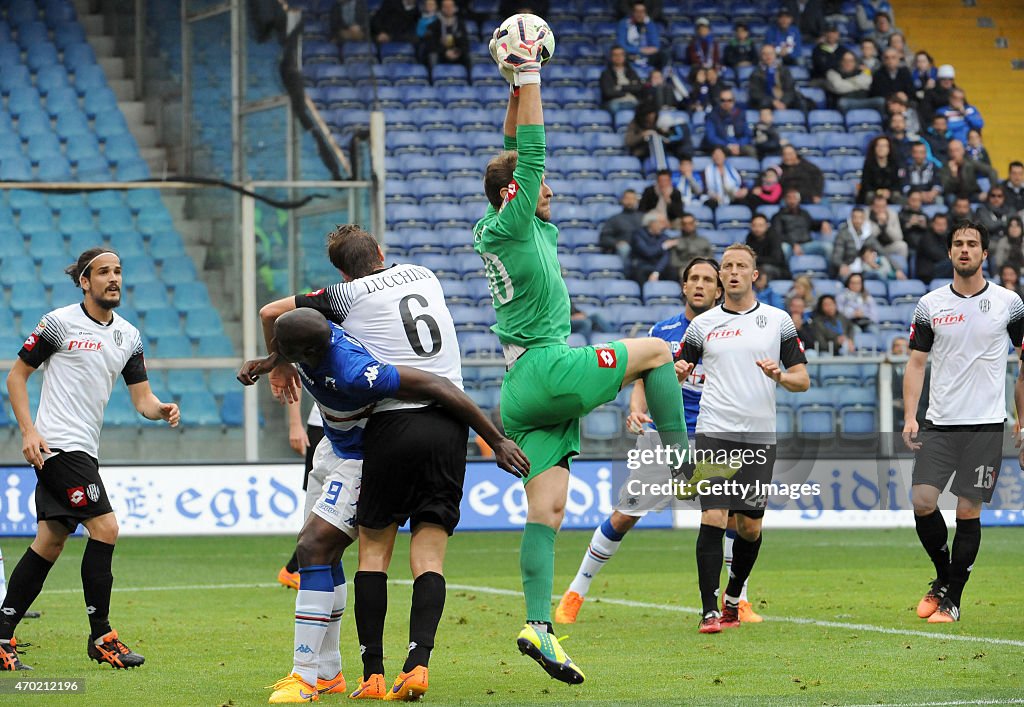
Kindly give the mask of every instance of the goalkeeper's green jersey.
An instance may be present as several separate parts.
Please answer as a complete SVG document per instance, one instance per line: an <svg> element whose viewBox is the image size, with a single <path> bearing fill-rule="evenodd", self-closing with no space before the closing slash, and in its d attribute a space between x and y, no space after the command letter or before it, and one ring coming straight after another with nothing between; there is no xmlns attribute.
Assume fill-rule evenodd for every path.
<svg viewBox="0 0 1024 707"><path fill-rule="evenodd" d="M557 227L542 220L535 215L545 167L545 131L542 125L518 126L516 138L505 137L505 149L518 151L517 163L505 202L497 210L490 204L484 216L474 227L474 249L483 257L497 322L492 328L502 343L513 344L528 348L565 344L570 332L570 301L557 256Z"/></svg>

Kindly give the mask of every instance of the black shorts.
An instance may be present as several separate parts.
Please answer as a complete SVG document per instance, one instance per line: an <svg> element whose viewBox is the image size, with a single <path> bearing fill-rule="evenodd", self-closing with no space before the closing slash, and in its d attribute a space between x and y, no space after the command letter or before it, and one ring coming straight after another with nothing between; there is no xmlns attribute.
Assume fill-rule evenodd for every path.
<svg viewBox="0 0 1024 707"><path fill-rule="evenodd" d="M112 508L99 472L99 461L82 451L58 452L45 461L42 469L36 471L37 481L35 496L37 519L60 523L72 533L82 521L112 512Z"/></svg>
<svg viewBox="0 0 1024 707"><path fill-rule="evenodd" d="M950 491L958 497L987 503L991 501L1002 463L1003 423L970 425L938 426L926 420L920 427L917 441L923 446L916 452L912 476L912 485L928 485L944 491L953 476Z"/></svg>
<svg viewBox="0 0 1024 707"><path fill-rule="evenodd" d="M729 480L736 483L734 487L724 489L720 492L704 493L699 494L702 510L719 509L728 509L731 515L741 514L753 518L762 518L767 504L767 493L758 493L757 484L764 486L771 483L776 457L776 445L727 440L696 434L694 441L694 449L700 451L713 452L718 459L723 453L727 458L747 460ZM747 489L744 493L736 488L745 484ZM712 483L708 490L714 490Z"/></svg>
<svg viewBox="0 0 1024 707"><path fill-rule="evenodd" d="M324 435L323 426L307 425L306 431L309 444L308 444L305 456L305 468L302 489L307 491L308 483L308 478L313 466L313 459L316 448Z"/></svg>
<svg viewBox="0 0 1024 707"><path fill-rule="evenodd" d="M451 535L459 521L465 474L468 427L441 409L433 406L406 410L397 410L371 415L363 437L364 457L357 512L357 524L372 529L382 529L394 523L402 527L408 520L413 528L419 523L428 522L442 526Z"/></svg>

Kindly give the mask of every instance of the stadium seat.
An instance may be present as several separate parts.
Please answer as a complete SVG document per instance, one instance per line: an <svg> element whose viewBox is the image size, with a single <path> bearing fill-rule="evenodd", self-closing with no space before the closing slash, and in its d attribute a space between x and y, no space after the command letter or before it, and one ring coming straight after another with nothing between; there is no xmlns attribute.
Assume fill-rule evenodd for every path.
<svg viewBox="0 0 1024 707"><path fill-rule="evenodd" d="M181 334L181 324L178 310L169 306L154 308L145 313L144 329L146 335L159 340L163 338Z"/></svg>
<svg viewBox="0 0 1024 707"><path fill-rule="evenodd" d="M814 277L826 278L828 275L828 267L827 262L823 256L819 255L795 255L790 257L789 262L790 270L794 276L802 274L808 274Z"/></svg>
<svg viewBox="0 0 1024 707"><path fill-rule="evenodd" d="M167 290L163 283L158 281L151 281L147 282L139 282L132 290L132 295L131 300L134 307L138 310L145 312L162 308L166 308L170 306ZM177 333L176 328L174 333Z"/></svg>
<svg viewBox="0 0 1024 707"><path fill-rule="evenodd" d="M185 321L185 331L186 335L195 340L201 339L207 336L219 335L223 333L224 329L219 315L215 309L200 309L188 311Z"/></svg>
<svg viewBox="0 0 1024 707"><path fill-rule="evenodd" d="M893 280L888 282L888 295L889 301L892 305L909 303L914 304L929 290L925 284L919 280L913 279L905 280Z"/></svg>
<svg viewBox="0 0 1024 707"><path fill-rule="evenodd" d="M601 406L591 412L581 420L581 433L584 438L594 441L610 441L619 439L622 433L623 416L620 410L611 406Z"/></svg>
<svg viewBox="0 0 1024 707"><path fill-rule="evenodd" d="M602 294L604 304L642 305L641 292L640 286L635 282L631 280L617 280L611 279L600 283L600 287Z"/></svg>
<svg viewBox="0 0 1024 707"><path fill-rule="evenodd" d="M167 387L170 393L176 397L180 397L185 394L204 392L208 392L207 386L201 369L172 369L167 372Z"/></svg>
<svg viewBox="0 0 1024 707"><path fill-rule="evenodd" d="M242 427L244 424L244 397L241 391L235 390L224 394L220 410L221 421L225 426L232 427Z"/></svg>
<svg viewBox="0 0 1024 707"><path fill-rule="evenodd" d="M219 425L222 421L220 410L212 394L205 390L199 390L182 395L179 403L181 415L182 424L188 426L198 426Z"/></svg>
<svg viewBox="0 0 1024 707"><path fill-rule="evenodd" d="M166 358L191 358L193 355L192 348L192 344L188 337L180 334L174 334L162 337L158 339L155 347L157 357ZM147 336L151 336L147 327L146 332Z"/></svg>
<svg viewBox="0 0 1024 707"><path fill-rule="evenodd" d="M199 339L196 351L196 355L202 357L230 357L235 355L235 348L233 343L230 338L223 334L216 334Z"/></svg>
<svg viewBox="0 0 1024 707"><path fill-rule="evenodd" d="M187 256L167 257L163 262L161 268L162 279L169 284L176 284L195 280L197 277L196 268L191 258Z"/></svg>

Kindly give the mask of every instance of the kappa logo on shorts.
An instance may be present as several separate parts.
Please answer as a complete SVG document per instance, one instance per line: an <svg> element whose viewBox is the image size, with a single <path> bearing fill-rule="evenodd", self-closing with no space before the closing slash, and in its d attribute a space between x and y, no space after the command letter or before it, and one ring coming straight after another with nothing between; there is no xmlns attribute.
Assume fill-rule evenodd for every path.
<svg viewBox="0 0 1024 707"><path fill-rule="evenodd" d="M87 505L88 501L86 496L85 489L81 486L66 489L70 503L72 507L82 507Z"/></svg>
<svg viewBox="0 0 1024 707"><path fill-rule="evenodd" d="M97 484L91 482L86 488L86 494L89 500L95 503L99 500L100 496L100 490Z"/></svg>
<svg viewBox="0 0 1024 707"><path fill-rule="evenodd" d="M598 366L601 368L615 368L617 364L617 356L615 350L611 348L596 348Z"/></svg>

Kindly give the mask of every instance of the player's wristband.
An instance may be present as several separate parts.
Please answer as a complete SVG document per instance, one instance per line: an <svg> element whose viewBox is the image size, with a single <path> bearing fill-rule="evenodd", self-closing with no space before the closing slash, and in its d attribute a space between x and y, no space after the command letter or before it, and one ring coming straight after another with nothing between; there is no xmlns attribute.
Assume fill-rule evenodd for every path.
<svg viewBox="0 0 1024 707"><path fill-rule="evenodd" d="M532 85L541 85L541 78L539 66L538 64L536 69L526 69L515 72L518 80L519 86Z"/></svg>

